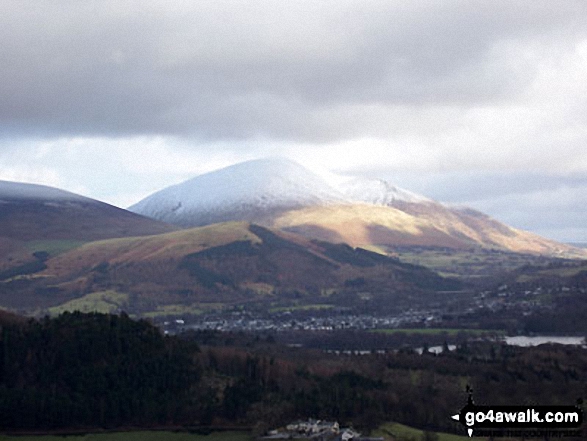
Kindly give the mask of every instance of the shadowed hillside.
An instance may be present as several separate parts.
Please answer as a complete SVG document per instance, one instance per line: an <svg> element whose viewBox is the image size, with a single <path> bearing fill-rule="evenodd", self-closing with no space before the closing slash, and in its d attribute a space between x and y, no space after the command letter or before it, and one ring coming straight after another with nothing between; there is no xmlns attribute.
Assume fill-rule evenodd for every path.
<svg viewBox="0 0 587 441"><path fill-rule="evenodd" d="M187 308L193 311L213 305L222 306L254 304L267 309L295 299L303 304L317 301L334 305L372 304L388 307L399 307L410 298L426 292L459 289L459 284L422 267L403 263L393 258L345 245L320 242L246 223L227 223L158 235L91 242L54 256L41 255L33 265L19 267L0 274L0 303L7 306L26 309L60 307L59 311L70 308L84 309L87 304L106 311L126 310L130 312L145 313L167 307Z"/></svg>

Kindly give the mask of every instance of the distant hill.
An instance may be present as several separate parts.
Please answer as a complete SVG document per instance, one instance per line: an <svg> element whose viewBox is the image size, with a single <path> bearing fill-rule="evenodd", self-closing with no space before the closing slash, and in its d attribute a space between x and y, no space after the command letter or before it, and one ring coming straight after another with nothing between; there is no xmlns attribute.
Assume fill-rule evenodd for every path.
<svg viewBox="0 0 587 441"><path fill-rule="evenodd" d="M101 239L121 237L150 235L173 231L179 228L88 198L47 186L0 181L0 274L24 273L36 270L44 265L43 261L49 256L77 246L84 242Z"/></svg>
<svg viewBox="0 0 587 441"><path fill-rule="evenodd" d="M95 309L114 312L120 310L142 314L176 311L181 313L242 304L256 305L264 310L286 304L325 304L333 306L370 305L374 308L409 308L411 298L430 292L459 289L459 283L441 277L426 268L403 263L396 259L346 245L312 241L302 237L242 222L220 224L152 236L112 239L88 243L44 260L43 265L21 274L0 274L0 304L29 311L54 308L55 312L71 309Z"/></svg>
<svg viewBox="0 0 587 441"><path fill-rule="evenodd" d="M477 247L543 255L587 258L587 251L540 237L508 226L480 212L466 208L452 208L379 179L353 179L334 187L295 162L276 158L270 158L245 162L199 176L177 185L162 190L129 207L131 211L183 227L200 226L223 221L245 221L294 232L316 239L347 243L386 252L397 246L423 246L465 249Z"/></svg>
<svg viewBox="0 0 587 441"><path fill-rule="evenodd" d="M37 240L93 240L109 238L157 234L175 230L171 226L105 203L51 187L39 185L0 181L0 236L14 240L26 241Z"/></svg>

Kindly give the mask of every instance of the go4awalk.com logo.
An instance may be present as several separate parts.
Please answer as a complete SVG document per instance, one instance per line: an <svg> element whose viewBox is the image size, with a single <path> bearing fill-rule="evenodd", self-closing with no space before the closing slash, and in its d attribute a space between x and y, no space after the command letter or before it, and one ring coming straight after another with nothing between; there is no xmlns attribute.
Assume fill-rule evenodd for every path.
<svg viewBox="0 0 587 441"><path fill-rule="evenodd" d="M465 426L469 436L512 437L544 437L581 436L580 428L583 422L583 411L577 406L479 406L474 404L472 397L472 390L468 388L468 403L456 414L451 417Z"/></svg>

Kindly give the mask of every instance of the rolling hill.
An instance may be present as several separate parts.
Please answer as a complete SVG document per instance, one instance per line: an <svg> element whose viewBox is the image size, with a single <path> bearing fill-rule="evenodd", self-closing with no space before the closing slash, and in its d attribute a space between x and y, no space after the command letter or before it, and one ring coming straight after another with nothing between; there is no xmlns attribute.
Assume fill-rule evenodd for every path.
<svg viewBox="0 0 587 441"><path fill-rule="evenodd" d="M10 274L0 280L0 304L29 312L42 310L59 312L69 307L84 310L84 304L92 304L96 309L112 311L124 310L139 314L153 314L174 311L191 312L247 304L266 309L294 302L305 304L321 304L354 306L361 304L380 309L406 307L415 296L423 296L427 293L460 288L458 283L441 277L426 268L403 263L396 259L346 245L315 241L243 222L231 222L151 236L111 239L87 243L44 260L44 266L23 274Z"/></svg>
<svg viewBox="0 0 587 441"><path fill-rule="evenodd" d="M172 226L163 223L96 200L47 186L0 181L0 236L14 240L24 241L39 240L80 240L84 241L118 237L158 234L175 230Z"/></svg>
<svg viewBox="0 0 587 441"><path fill-rule="evenodd" d="M30 271L41 264L46 257L80 245L81 243L94 240L119 237L151 235L177 230L176 227L82 196L47 186L0 181L0 273L11 270L21 272L31 265Z"/></svg>

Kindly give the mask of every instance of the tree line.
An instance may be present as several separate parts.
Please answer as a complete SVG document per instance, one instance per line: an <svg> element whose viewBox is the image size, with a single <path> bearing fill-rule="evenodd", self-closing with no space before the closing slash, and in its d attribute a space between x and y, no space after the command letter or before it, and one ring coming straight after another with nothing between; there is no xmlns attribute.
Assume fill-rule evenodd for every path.
<svg viewBox="0 0 587 441"><path fill-rule="evenodd" d="M257 432L283 425L295 419L309 417L334 420L367 430L387 421L395 421L429 430L458 432L461 428L449 418L466 403L465 385L472 385L478 404L574 404L577 399L587 395L587 353L585 349L550 345L536 348L517 348L487 343L463 343L454 351L436 356L405 351L359 356L341 356L308 349L288 348L272 339L248 335L215 337L209 333L165 337L157 327L144 320L135 321L125 315L66 313L58 317L2 325L0 331L0 427L4 430L55 430L129 427L224 426L254 427Z"/></svg>

